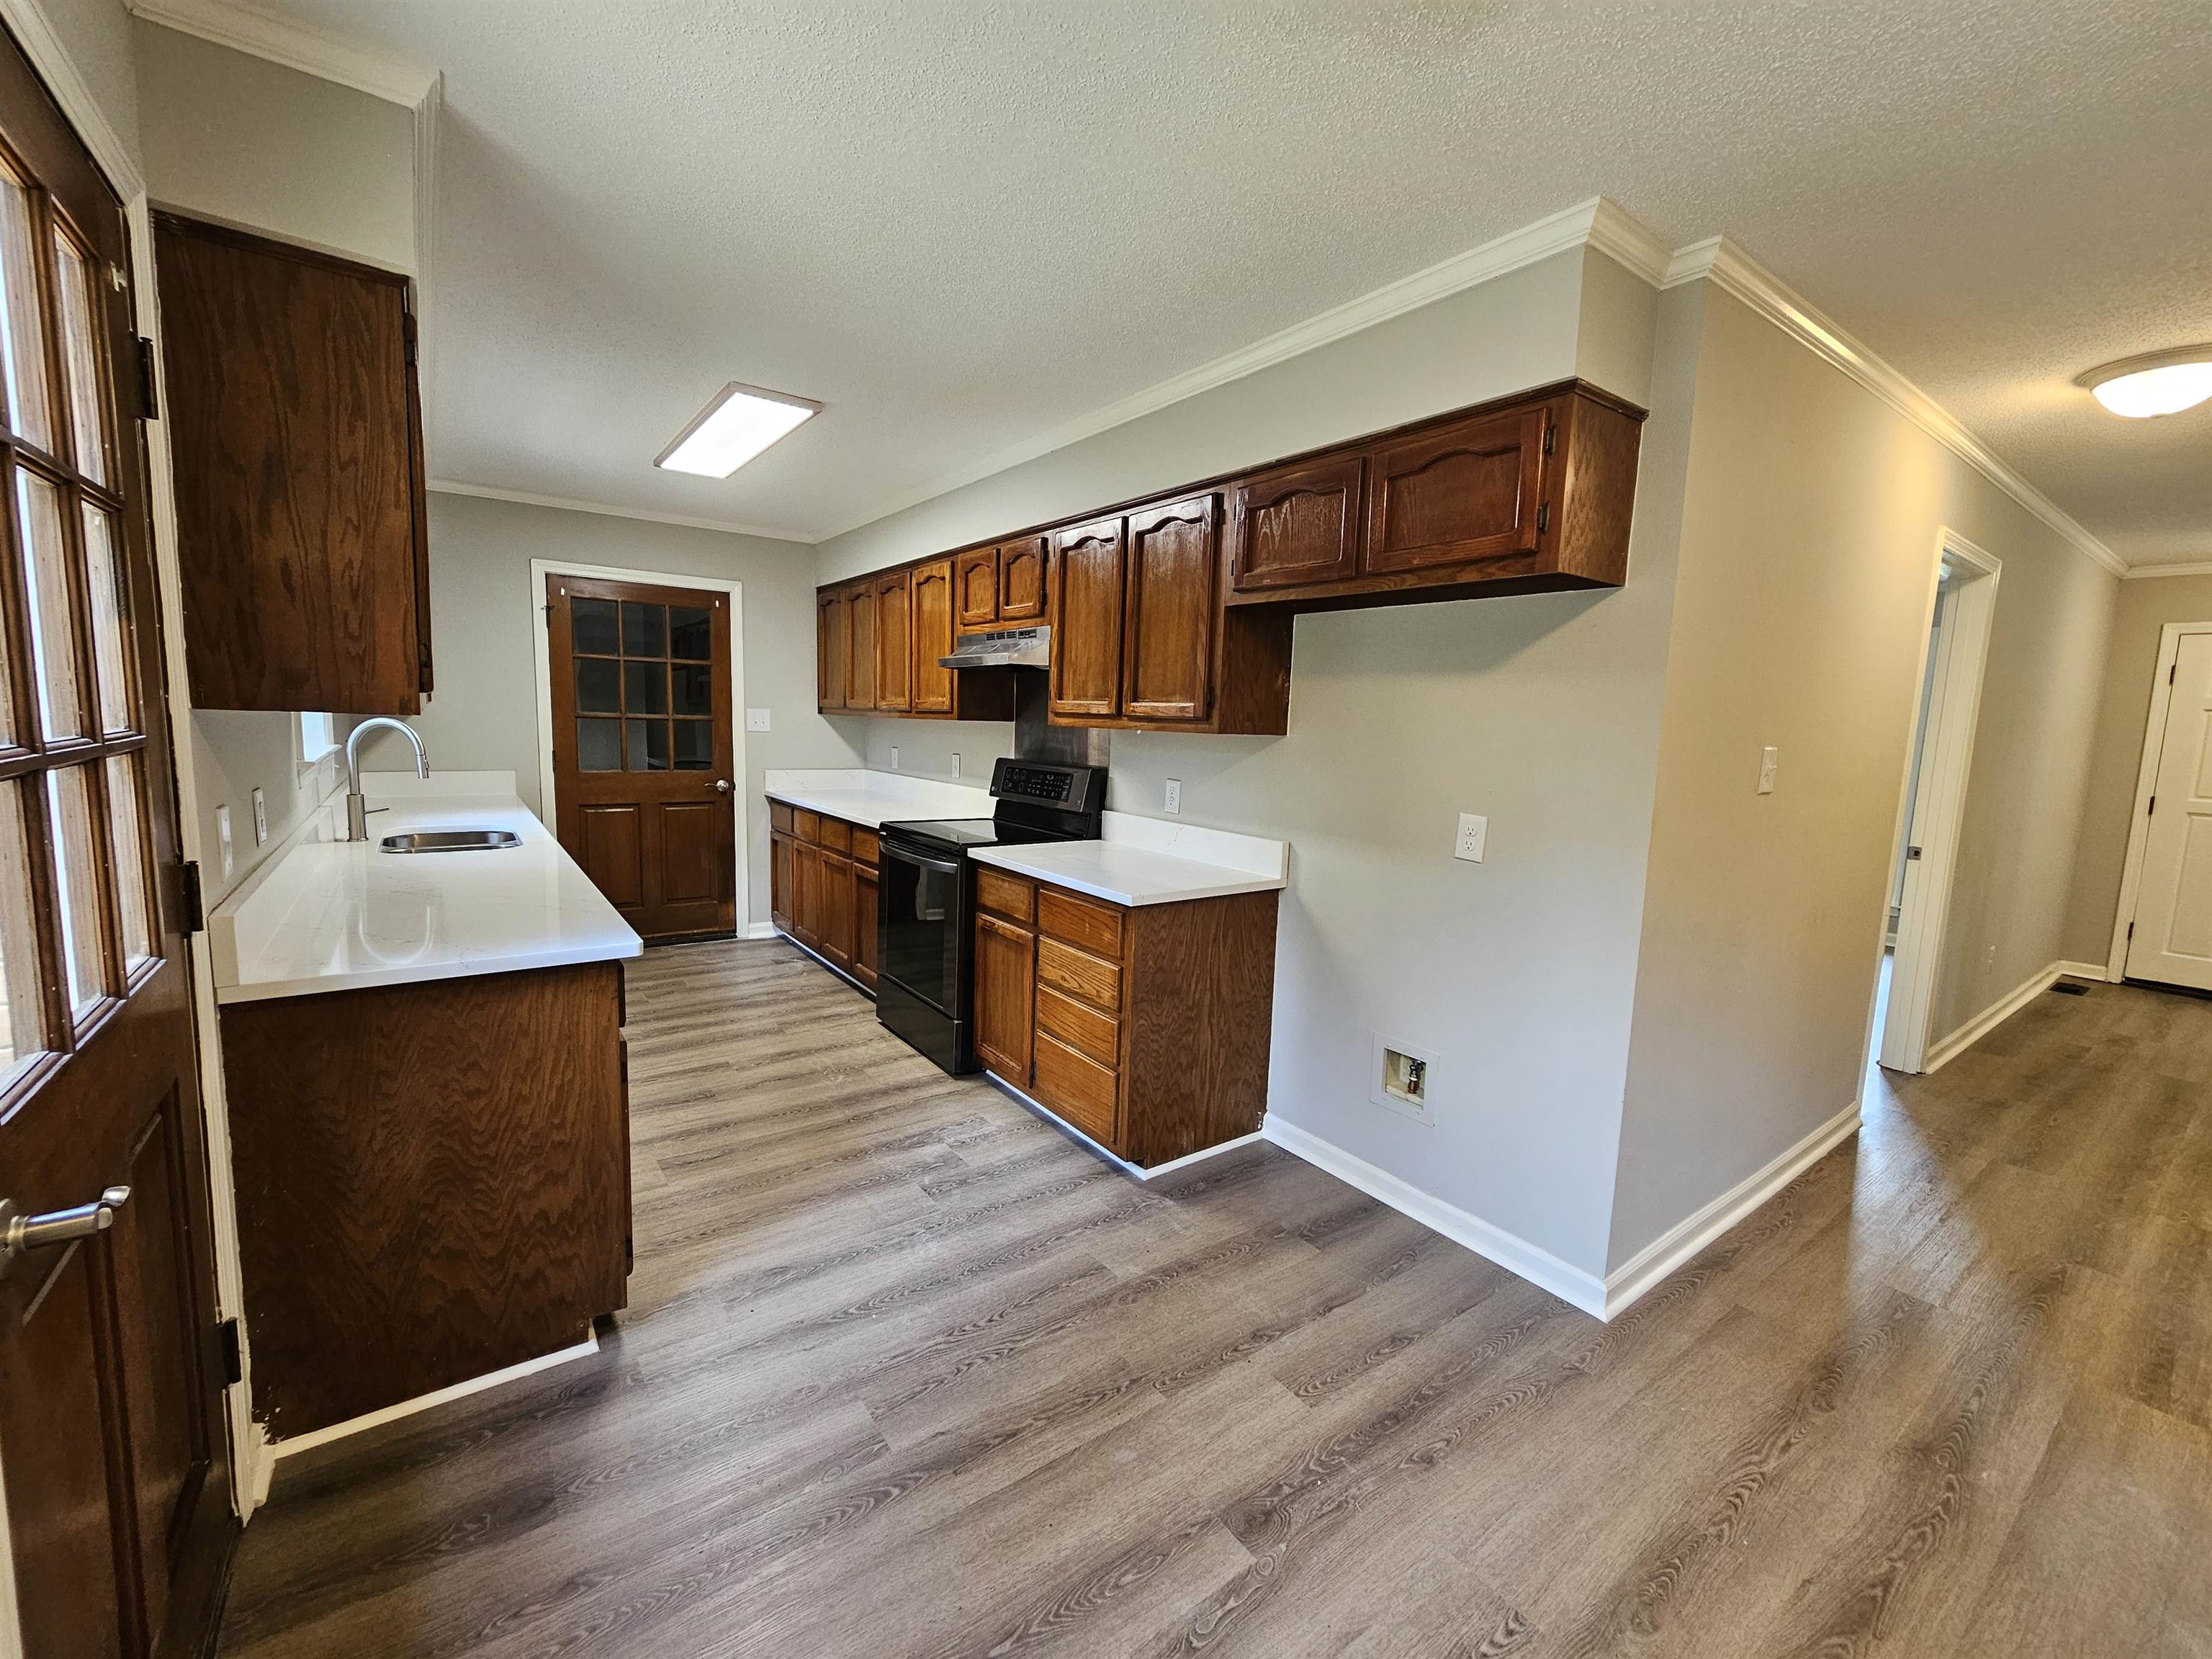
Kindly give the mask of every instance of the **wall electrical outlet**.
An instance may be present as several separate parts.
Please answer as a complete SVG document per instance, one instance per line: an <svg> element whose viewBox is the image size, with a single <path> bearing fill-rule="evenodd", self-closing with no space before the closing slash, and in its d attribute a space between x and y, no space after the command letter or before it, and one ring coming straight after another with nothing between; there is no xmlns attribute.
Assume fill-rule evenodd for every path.
<svg viewBox="0 0 2212 1659"><path fill-rule="evenodd" d="M900 767L900 750L898 746L893 745L890 750L890 766L892 770L896 771Z"/></svg>
<svg viewBox="0 0 2212 1659"><path fill-rule="evenodd" d="M222 875L227 882L232 873L234 864L234 847L230 811L227 805L218 805L216 813Z"/></svg>
<svg viewBox="0 0 2212 1659"><path fill-rule="evenodd" d="M1182 787L1179 780L1170 779L1165 781L1164 807L1166 812L1172 815L1180 815Z"/></svg>
<svg viewBox="0 0 2212 1659"><path fill-rule="evenodd" d="M1778 748L1771 745L1763 747L1758 776L1756 793L1761 795L1773 793L1778 764Z"/></svg>
<svg viewBox="0 0 2212 1659"><path fill-rule="evenodd" d="M771 729L770 709L764 708L748 708L745 712L745 729L749 732L767 732Z"/></svg>
<svg viewBox="0 0 2212 1659"><path fill-rule="evenodd" d="M951 756L951 776L957 780L962 775L962 759L959 753L954 752Z"/></svg>
<svg viewBox="0 0 2212 1659"><path fill-rule="evenodd" d="M1480 863L1485 860L1487 823L1486 816L1463 812L1459 815L1454 854L1456 859Z"/></svg>
<svg viewBox="0 0 2212 1659"><path fill-rule="evenodd" d="M266 842L269 833L264 790L258 786L251 792L251 799L255 842L258 847Z"/></svg>

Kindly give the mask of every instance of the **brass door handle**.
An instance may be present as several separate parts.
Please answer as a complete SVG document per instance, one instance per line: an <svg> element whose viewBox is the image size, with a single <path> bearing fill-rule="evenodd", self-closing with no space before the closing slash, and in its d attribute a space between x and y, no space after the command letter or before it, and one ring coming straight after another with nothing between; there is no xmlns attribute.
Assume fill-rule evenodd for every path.
<svg viewBox="0 0 2212 1659"><path fill-rule="evenodd" d="M18 1214L12 1202L0 1199L0 1275L4 1273L18 1256L33 1249L65 1243L93 1236L112 1226L116 1212L130 1199L131 1188L124 1184L106 1188L95 1201L40 1215Z"/></svg>

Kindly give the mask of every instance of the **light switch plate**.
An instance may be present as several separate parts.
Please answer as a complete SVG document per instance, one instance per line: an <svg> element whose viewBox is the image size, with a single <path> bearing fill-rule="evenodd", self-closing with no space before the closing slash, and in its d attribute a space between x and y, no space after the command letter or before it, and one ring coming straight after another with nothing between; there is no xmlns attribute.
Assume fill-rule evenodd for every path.
<svg viewBox="0 0 2212 1659"><path fill-rule="evenodd" d="M900 767L900 750L898 746L895 745L890 748L890 766L892 770L896 771Z"/></svg>
<svg viewBox="0 0 2212 1659"><path fill-rule="evenodd" d="M234 864L234 848L230 811L228 805L219 805L216 812L222 874L227 882L232 873Z"/></svg>
<svg viewBox="0 0 2212 1659"><path fill-rule="evenodd" d="M1769 745L1762 750L1756 793L1763 795L1773 793L1778 765L1778 747Z"/></svg>
<svg viewBox="0 0 2212 1659"><path fill-rule="evenodd" d="M749 732L767 732L771 729L770 709L764 708L747 708L745 729Z"/></svg>
<svg viewBox="0 0 2212 1659"><path fill-rule="evenodd" d="M1166 812L1172 815L1180 815L1182 784L1178 779L1170 779L1165 781L1164 806Z"/></svg>
<svg viewBox="0 0 2212 1659"><path fill-rule="evenodd" d="M257 846L265 843L269 834L264 790L258 786L252 791L251 797L255 842Z"/></svg>
<svg viewBox="0 0 2212 1659"><path fill-rule="evenodd" d="M951 776L957 779L962 776L962 758L959 753L954 752L951 756Z"/></svg>
<svg viewBox="0 0 2212 1659"><path fill-rule="evenodd" d="M1454 855L1456 859L1483 863L1486 855L1487 821L1486 816L1463 812L1459 815Z"/></svg>

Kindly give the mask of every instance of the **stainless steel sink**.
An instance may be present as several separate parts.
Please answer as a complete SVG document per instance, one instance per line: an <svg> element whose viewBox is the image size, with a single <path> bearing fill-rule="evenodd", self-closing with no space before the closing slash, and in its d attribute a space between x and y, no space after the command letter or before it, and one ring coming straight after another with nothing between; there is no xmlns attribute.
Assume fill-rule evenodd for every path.
<svg viewBox="0 0 2212 1659"><path fill-rule="evenodd" d="M515 832L501 829L467 829L460 830L403 832L381 837L380 850L389 854L415 854L493 849L519 846L521 839Z"/></svg>

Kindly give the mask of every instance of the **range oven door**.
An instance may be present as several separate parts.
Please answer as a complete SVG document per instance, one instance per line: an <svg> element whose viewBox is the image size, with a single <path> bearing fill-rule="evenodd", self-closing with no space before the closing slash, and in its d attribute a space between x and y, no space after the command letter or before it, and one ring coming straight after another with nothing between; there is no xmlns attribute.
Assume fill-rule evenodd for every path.
<svg viewBox="0 0 2212 1659"><path fill-rule="evenodd" d="M970 994L966 975L968 872L965 860L937 857L885 839L879 847L879 974L951 1019L966 1018Z"/></svg>

